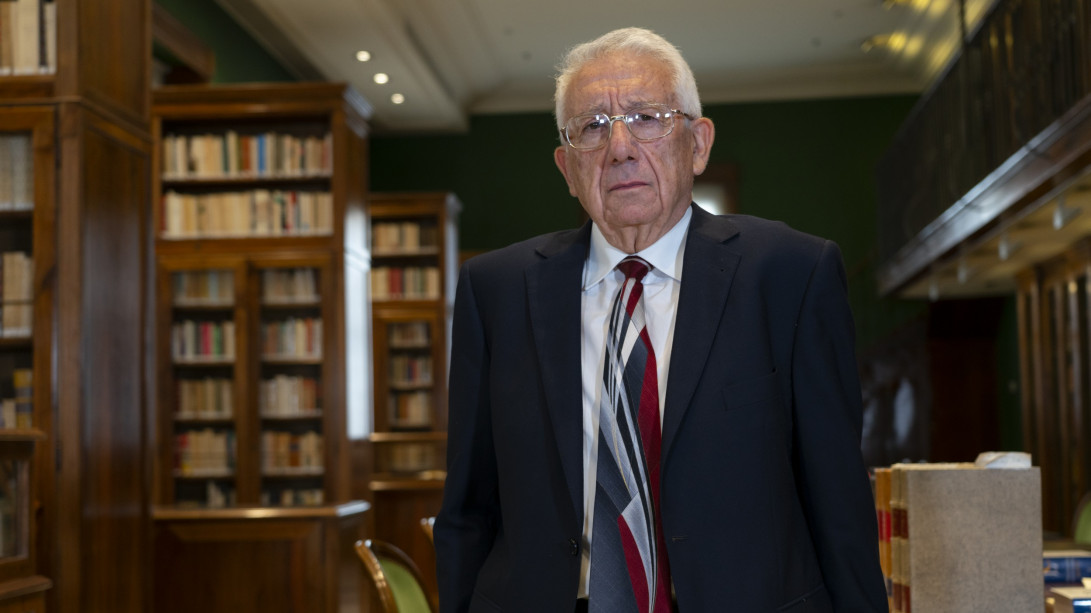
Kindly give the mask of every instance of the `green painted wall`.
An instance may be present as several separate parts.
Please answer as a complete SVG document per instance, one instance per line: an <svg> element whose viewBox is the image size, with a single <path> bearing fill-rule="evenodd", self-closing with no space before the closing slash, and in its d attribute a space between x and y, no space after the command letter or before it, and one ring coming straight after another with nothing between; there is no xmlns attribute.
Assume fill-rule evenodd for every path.
<svg viewBox="0 0 1091 613"><path fill-rule="evenodd" d="M155 0L156 4L164 8L215 52L215 71L212 79L213 83L264 82L293 81L297 80L245 30L213 0Z"/></svg>
<svg viewBox="0 0 1091 613"><path fill-rule="evenodd" d="M717 131L711 162L734 162L739 174L740 212L784 221L793 227L837 241L842 248L850 280L850 297L856 317L860 345L865 348L923 309L923 303L878 299L875 282L876 192L873 169L916 97L884 97L705 106L705 114L714 121ZM464 206L461 222L461 247L468 250L491 249L541 233L576 226L582 217L578 202L571 197L551 158L558 139L550 113L473 116L468 134L432 136L375 136L371 143L371 183L374 191L450 190L458 194Z"/></svg>

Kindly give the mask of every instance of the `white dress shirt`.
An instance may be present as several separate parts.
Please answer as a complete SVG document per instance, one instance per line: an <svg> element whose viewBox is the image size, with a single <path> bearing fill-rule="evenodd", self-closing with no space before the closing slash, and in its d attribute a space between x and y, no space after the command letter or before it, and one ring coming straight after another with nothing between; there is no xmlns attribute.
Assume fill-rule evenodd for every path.
<svg viewBox="0 0 1091 613"><path fill-rule="evenodd" d="M604 346L610 308L625 277L616 267L619 262L630 255L609 244L598 227L593 223L589 255L584 265L581 302L582 322L581 366L582 378L584 486L584 518L581 569L578 597L587 597L588 589L596 476L597 472L598 412L604 364ZM692 210L688 207L683 218L654 244L636 254L651 265L651 271L643 278L646 323L656 360L661 424L682 272L683 256Z"/></svg>

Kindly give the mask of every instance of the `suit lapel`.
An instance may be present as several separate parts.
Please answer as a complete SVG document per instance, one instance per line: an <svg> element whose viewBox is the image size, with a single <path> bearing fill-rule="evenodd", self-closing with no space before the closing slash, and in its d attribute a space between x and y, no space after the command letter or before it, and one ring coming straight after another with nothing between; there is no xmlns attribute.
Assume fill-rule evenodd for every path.
<svg viewBox="0 0 1091 613"><path fill-rule="evenodd" d="M740 257L722 244L739 232L728 218L713 216L694 205L694 213L685 248L682 277L668 377L663 427L661 461L665 462L688 405L702 373L731 288Z"/></svg>
<svg viewBox="0 0 1091 613"><path fill-rule="evenodd" d="M581 347L581 280L590 238L590 222L576 231L563 234L538 250L543 259L528 268L526 274L530 318L546 396L546 404L576 517L582 523L583 509L582 392Z"/></svg>

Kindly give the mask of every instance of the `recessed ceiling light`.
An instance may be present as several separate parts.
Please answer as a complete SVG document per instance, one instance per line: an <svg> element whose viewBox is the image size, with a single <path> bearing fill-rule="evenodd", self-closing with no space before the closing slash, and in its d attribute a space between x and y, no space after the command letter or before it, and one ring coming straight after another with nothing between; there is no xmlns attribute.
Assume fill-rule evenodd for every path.
<svg viewBox="0 0 1091 613"><path fill-rule="evenodd" d="M379 73L375 74L373 78L374 82L381 85L387 83L389 80L389 76L385 73Z"/></svg>
<svg viewBox="0 0 1091 613"><path fill-rule="evenodd" d="M361 50L356 53L356 59L361 62L368 62L371 58L371 54L367 51Z"/></svg>
<svg viewBox="0 0 1091 613"><path fill-rule="evenodd" d="M401 104L405 101L405 97L399 93L394 93L391 97L392 103L397 104Z"/></svg>

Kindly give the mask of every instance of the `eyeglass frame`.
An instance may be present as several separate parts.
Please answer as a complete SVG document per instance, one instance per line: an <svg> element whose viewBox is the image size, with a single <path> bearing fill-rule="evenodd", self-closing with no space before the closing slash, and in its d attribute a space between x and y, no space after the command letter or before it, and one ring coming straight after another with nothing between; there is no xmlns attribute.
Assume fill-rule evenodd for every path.
<svg viewBox="0 0 1091 613"><path fill-rule="evenodd" d="M659 103L641 105L622 114L611 116L606 113L587 113L573 116L566 120L564 126L559 131L565 144L577 151L594 151L605 147L612 137L613 125L615 121L622 121L631 136L639 142L651 142L670 135L675 127L674 120L674 115L680 115L687 120L693 120L697 118L679 109L672 109L668 105ZM568 123L579 117L594 117L601 116L606 117L609 125L609 130L604 140L598 146L581 148L573 144L568 134ZM648 108L665 109L670 115L671 122L670 129L662 135L648 139L638 137L633 131L628 119L629 115L637 111Z"/></svg>

